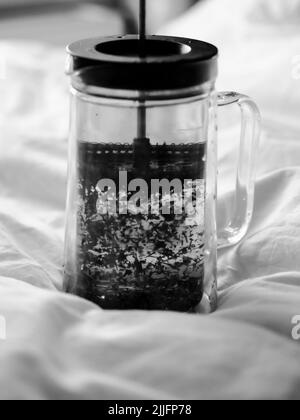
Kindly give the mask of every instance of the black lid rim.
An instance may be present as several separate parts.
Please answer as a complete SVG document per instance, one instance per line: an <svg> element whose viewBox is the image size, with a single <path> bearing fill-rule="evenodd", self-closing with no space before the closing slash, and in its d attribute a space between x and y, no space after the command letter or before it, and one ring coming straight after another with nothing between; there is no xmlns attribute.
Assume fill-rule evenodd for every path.
<svg viewBox="0 0 300 420"><path fill-rule="evenodd" d="M216 80L218 72L218 49L211 44L201 41L186 38L162 36L147 36L146 42L147 50L150 54L143 59L138 53L139 39L137 35L128 35L111 37L87 39L73 43L67 49L70 59L68 72L73 78L80 79L80 85L84 85L119 90L154 91L190 89Z"/></svg>
<svg viewBox="0 0 300 420"><path fill-rule="evenodd" d="M67 53L74 57L90 60L95 60L95 62L120 63L136 64L143 63L174 63L178 62L185 63L193 61L202 61L212 59L218 56L218 49L212 44L194 39L179 37L155 35L147 36L145 41L162 41L184 46L190 48L190 51L183 54L177 54L161 57L147 57L143 58L137 57L128 57L109 54L101 52L96 48L99 46L110 42L131 41L136 41L140 38L136 35L126 35L124 36L105 37L97 38L91 38L75 42L71 44L67 47ZM205 55L203 49L207 49L206 54Z"/></svg>

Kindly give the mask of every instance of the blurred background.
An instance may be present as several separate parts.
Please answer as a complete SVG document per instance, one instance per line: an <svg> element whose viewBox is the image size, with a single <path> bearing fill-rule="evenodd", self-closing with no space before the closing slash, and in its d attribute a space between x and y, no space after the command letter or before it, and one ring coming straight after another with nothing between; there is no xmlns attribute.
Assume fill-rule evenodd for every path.
<svg viewBox="0 0 300 420"><path fill-rule="evenodd" d="M38 40L57 45L65 45L77 39L121 33L135 33L137 29L138 0L20 0L0 0L0 39ZM199 0L150 0L148 4L148 28L149 32L155 33L163 24L182 13Z"/></svg>

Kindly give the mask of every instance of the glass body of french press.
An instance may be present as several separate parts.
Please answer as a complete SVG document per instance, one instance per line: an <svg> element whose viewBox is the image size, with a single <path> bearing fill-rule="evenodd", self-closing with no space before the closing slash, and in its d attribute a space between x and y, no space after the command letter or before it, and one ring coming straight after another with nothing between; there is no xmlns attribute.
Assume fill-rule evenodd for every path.
<svg viewBox="0 0 300 420"><path fill-rule="evenodd" d="M155 36L147 36L144 41L144 55L140 54L140 41L137 35L80 41L69 46L69 72L71 79L71 118L65 266L65 286L67 291L89 299L105 309L135 309L209 312L217 308L216 248L237 244L246 234L252 216L254 195L255 159L259 137L260 117L257 107L248 97L234 93L217 94L216 89L218 50L213 45L190 39ZM229 223L217 232L216 208L217 198L217 107L235 103L240 107L242 118L242 129L234 206Z"/></svg>

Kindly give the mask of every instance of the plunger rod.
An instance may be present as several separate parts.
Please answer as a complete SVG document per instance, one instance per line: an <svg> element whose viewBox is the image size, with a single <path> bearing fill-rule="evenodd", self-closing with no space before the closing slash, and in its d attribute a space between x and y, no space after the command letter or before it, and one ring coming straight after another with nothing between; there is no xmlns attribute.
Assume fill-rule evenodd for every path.
<svg viewBox="0 0 300 420"><path fill-rule="evenodd" d="M145 102L141 101L140 102L138 112L138 129L137 131L138 139L145 139L146 137L146 116L147 118L146 111Z"/></svg>
<svg viewBox="0 0 300 420"><path fill-rule="evenodd" d="M139 9L139 30L140 50L140 56L145 58L146 54L145 48L146 32L146 0L140 0Z"/></svg>
<svg viewBox="0 0 300 420"><path fill-rule="evenodd" d="M140 58L146 58L146 0L139 0L139 52ZM144 101L140 101L138 112L138 124L137 131L138 139L146 139L146 109Z"/></svg>

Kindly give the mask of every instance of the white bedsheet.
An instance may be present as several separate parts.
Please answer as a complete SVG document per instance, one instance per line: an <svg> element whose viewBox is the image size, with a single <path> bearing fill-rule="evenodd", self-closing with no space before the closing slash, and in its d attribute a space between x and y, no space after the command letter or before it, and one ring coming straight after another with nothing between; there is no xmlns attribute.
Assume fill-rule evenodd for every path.
<svg viewBox="0 0 300 420"><path fill-rule="evenodd" d="M300 343L292 340L292 318L300 312L300 81L292 64L300 53L300 32L294 24L295 14L289 23L283 23L253 7L255 2L232 0L212 0L206 4L198 6L164 32L209 39L222 47L219 89L239 89L257 99L264 115L264 127L260 156L254 217L248 237L238 246L221 252L219 256L220 304L217 313L207 316L153 312L106 312L81 299L61 293L67 144L68 106L67 84L63 76L64 54L53 49L46 55L44 46L5 42L0 43L1 57L7 57L6 80L0 81L0 314L7 322L7 341L0 341L0 399L78 398L127 399L300 398ZM235 129L223 117L220 138L220 167L222 179L222 192L230 191ZM269 25L260 23L269 18Z"/></svg>

